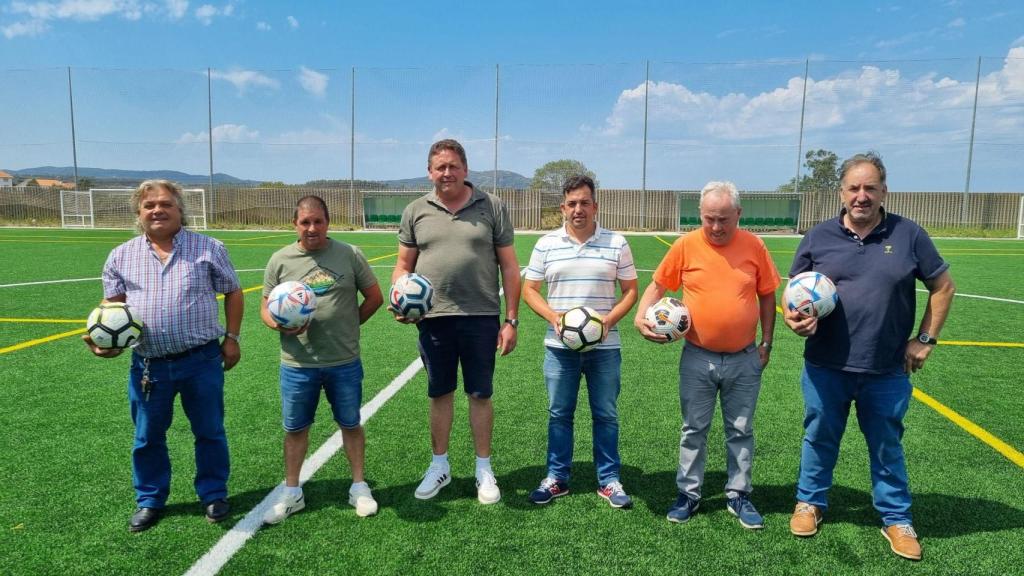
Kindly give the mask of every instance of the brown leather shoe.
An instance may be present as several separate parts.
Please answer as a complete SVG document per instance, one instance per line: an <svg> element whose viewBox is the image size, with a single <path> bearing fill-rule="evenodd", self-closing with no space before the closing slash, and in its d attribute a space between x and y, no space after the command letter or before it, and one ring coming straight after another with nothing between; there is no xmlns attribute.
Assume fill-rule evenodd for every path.
<svg viewBox="0 0 1024 576"><path fill-rule="evenodd" d="M886 527L880 530L889 543L892 551L901 557L916 561L922 559L922 549L920 545L916 534L913 528L910 524L900 524Z"/></svg>
<svg viewBox="0 0 1024 576"><path fill-rule="evenodd" d="M790 529L792 534L802 537L809 537L815 535L822 520L822 512L818 507L808 503L798 502L790 521Z"/></svg>

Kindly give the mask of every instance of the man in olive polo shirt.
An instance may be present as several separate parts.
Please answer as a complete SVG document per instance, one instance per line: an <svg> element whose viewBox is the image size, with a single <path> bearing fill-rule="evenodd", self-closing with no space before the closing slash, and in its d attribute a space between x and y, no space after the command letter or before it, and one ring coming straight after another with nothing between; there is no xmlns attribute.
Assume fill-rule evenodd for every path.
<svg viewBox="0 0 1024 576"><path fill-rule="evenodd" d="M423 275L434 285L434 306L418 324L420 353L428 375L428 395L430 399L430 425L433 459L414 495L420 499L430 499L452 480L447 456L458 370L461 364L476 455L476 482L479 502L487 505L500 501L500 492L490 464L493 412L491 398L496 346L501 356L510 353L516 346L520 292L519 268L513 244L513 230L507 207L495 196L475 189L467 180L468 165L464 148L456 140L438 140L428 152L428 176L434 184L434 191L410 203L403 212L399 234L399 254L391 282L409 271ZM500 322L499 268L505 293L505 321ZM398 315L398 321L409 322Z"/></svg>

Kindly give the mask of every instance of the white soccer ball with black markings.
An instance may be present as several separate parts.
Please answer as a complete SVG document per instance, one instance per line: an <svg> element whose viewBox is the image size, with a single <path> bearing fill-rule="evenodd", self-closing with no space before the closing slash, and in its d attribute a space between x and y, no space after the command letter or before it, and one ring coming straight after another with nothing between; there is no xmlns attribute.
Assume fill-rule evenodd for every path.
<svg viewBox="0 0 1024 576"><path fill-rule="evenodd" d="M604 333L604 326L603 317L592 308L581 306L569 310L562 314L559 321L560 340L570 349L579 352L589 351L601 343Z"/></svg>
<svg viewBox="0 0 1024 576"><path fill-rule="evenodd" d="M416 273L406 273L397 279L391 287L389 294L389 305L399 315L411 320L422 318L429 312L433 305L434 290L430 281L425 277Z"/></svg>
<svg viewBox="0 0 1024 576"><path fill-rule="evenodd" d="M276 286L269 295L267 305L270 315L279 327L287 329L293 329L305 325L312 317L316 309L316 296L310 287L303 282L293 281L286 281Z"/></svg>
<svg viewBox="0 0 1024 576"><path fill-rule="evenodd" d="M112 302L103 304L92 310L87 319L87 333L97 347L104 349L122 349L135 345L141 336L143 323L136 313L125 303Z"/></svg>
<svg viewBox="0 0 1024 576"><path fill-rule="evenodd" d="M796 275L789 280L784 291L783 298L789 310L795 310L806 316L811 316L821 318L828 316L835 308L838 302L838 296L835 285L826 275L814 271L808 271Z"/></svg>
<svg viewBox="0 0 1024 576"><path fill-rule="evenodd" d="M688 332L691 326L690 316L687 308L680 300L670 297L664 297L649 307L645 314L645 318L654 324L651 329L654 333L664 335L671 341L679 340Z"/></svg>

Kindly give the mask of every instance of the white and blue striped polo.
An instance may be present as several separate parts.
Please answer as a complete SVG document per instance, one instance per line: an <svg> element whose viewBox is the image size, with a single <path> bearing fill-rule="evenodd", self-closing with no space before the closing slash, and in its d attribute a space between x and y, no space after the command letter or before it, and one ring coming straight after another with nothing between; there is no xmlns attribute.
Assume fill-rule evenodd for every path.
<svg viewBox="0 0 1024 576"><path fill-rule="evenodd" d="M547 302L552 309L560 313L578 306L589 306L604 315L611 311L617 301L616 284L618 280L632 280L637 278L630 247L623 235L603 228L598 225L593 236L581 244L575 241L564 226L541 237L534 248L525 275L526 280L543 281L547 284ZM620 338L617 326L610 331L606 340L599 345L598 349L620 348ZM549 324L544 344L551 347L566 348L557 338L553 329Z"/></svg>

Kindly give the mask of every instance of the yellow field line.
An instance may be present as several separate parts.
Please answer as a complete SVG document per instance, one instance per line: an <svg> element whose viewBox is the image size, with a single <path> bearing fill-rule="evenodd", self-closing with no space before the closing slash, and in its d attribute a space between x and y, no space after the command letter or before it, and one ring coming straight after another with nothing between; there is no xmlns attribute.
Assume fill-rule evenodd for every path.
<svg viewBox="0 0 1024 576"><path fill-rule="evenodd" d="M975 424L939 402L916 387L913 390L913 396L917 399L941 414L983 442L1020 467L1024 469L1024 454L1023 454Z"/></svg>
<svg viewBox="0 0 1024 576"><path fill-rule="evenodd" d="M672 246L672 244L663 239L659 236L654 236L655 238L656 239L662 243L670 247Z"/></svg>
<svg viewBox="0 0 1024 576"><path fill-rule="evenodd" d="M282 233L274 235L261 236L257 237L243 238L232 239L232 241L239 242L261 239L275 238L290 237L292 234L286 235L282 231Z"/></svg>
<svg viewBox="0 0 1024 576"><path fill-rule="evenodd" d="M963 346L992 347L1019 348L1024 348L1024 343L1004 342L990 342L968 341L957 341L943 340L938 345Z"/></svg>
<svg viewBox="0 0 1024 576"><path fill-rule="evenodd" d="M0 354L4 354L41 344L60 339L84 333L86 328L80 328L75 330L61 333L37 339L27 341L0 349Z"/></svg>
<svg viewBox="0 0 1024 576"><path fill-rule="evenodd" d="M82 323L85 321L81 319L50 319L28 318L0 318L0 323Z"/></svg>
<svg viewBox="0 0 1024 576"><path fill-rule="evenodd" d="M373 258L367 260L367 262L373 262L393 257L398 255L398 252L386 255Z"/></svg>

